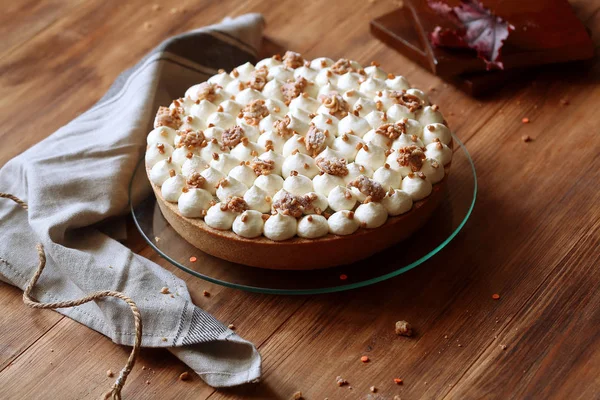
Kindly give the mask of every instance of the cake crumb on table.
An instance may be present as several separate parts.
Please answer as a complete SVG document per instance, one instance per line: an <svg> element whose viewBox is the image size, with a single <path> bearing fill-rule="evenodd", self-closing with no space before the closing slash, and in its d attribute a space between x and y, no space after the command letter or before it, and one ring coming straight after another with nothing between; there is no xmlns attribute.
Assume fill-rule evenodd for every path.
<svg viewBox="0 0 600 400"><path fill-rule="evenodd" d="M377 392L377 388L375 386L371 386L369 389L372 393L376 393Z"/></svg>
<svg viewBox="0 0 600 400"><path fill-rule="evenodd" d="M501 344L500 347L502 350L506 350L507 349L507 345L503 344Z"/></svg>
<svg viewBox="0 0 600 400"><path fill-rule="evenodd" d="M170 292L168 287L163 287L160 291L161 294L169 294Z"/></svg>
<svg viewBox="0 0 600 400"><path fill-rule="evenodd" d="M370 361L369 357L365 355L366 356L363 356L360 358L361 362L366 363L368 363Z"/></svg>
<svg viewBox="0 0 600 400"><path fill-rule="evenodd" d="M348 381L340 376L339 376L337 377L336 378L336 382L339 387L340 385L340 387L348 384Z"/></svg>
<svg viewBox="0 0 600 400"><path fill-rule="evenodd" d="M528 143L526 142L531 142L532 140L532 138L528 135L523 135L521 138L523 142Z"/></svg>
<svg viewBox="0 0 600 400"><path fill-rule="evenodd" d="M234 324L229 324L228 327L228 329L233 330L237 329L236 328Z"/></svg>
<svg viewBox="0 0 600 400"><path fill-rule="evenodd" d="M106 371L107 378L108 377L113 377L114 375L113 371L109 369L109 370Z"/></svg>
<svg viewBox="0 0 600 400"><path fill-rule="evenodd" d="M292 400L300 400L304 399L301 391L298 391L294 393L292 397Z"/></svg>
<svg viewBox="0 0 600 400"><path fill-rule="evenodd" d="M411 325L406 321L397 321L395 325L395 332L397 335L411 337L413 334L413 330Z"/></svg>
<svg viewBox="0 0 600 400"><path fill-rule="evenodd" d="M203 296L206 297L210 297L210 292L206 291L208 290L203 290Z"/></svg>
<svg viewBox="0 0 600 400"><path fill-rule="evenodd" d="M399 378L394 378L394 382L398 385L403 385L403 380Z"/></svg>
<svg viewBox="0 0 600 400"><path fill-rule="evenodd" d="M182 381L188 381L190 379L190 375L189 372L185 371L179 375L179 379Z"/></svg>
<svg viewBox="0 0 600 400"><path fill-rule="evenodd" d="M164 342L167 342L169 340L165 337L163 337L160 339Z"/></svg>
<svg viewBox="0 0 600 400"><path fill-rule="evenodd" d="M401 400L401 397L399 395L395 395L393 398L393 400Z"/></svg>

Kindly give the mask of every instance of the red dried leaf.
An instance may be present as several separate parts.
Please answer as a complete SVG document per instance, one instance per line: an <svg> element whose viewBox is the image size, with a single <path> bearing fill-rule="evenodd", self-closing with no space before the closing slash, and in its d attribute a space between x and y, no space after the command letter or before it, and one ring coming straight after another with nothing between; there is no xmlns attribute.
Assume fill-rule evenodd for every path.
<svg viewBox="0 0 600 400"><path fill-rule="evenodd" d="M469 48L477 51L477 55L485 61L487 70L495 67L503 70L503 64L501 60L501 49L510 32L515 27L494 14L477 1L473 0L461 0L461 4L456 7L451 7L444 3L438 1L428 0L429 6L437 13L445 17L456 25L455 29L442 28L438 25L430 35L430 41L435 46L455 48Z"/></svg>

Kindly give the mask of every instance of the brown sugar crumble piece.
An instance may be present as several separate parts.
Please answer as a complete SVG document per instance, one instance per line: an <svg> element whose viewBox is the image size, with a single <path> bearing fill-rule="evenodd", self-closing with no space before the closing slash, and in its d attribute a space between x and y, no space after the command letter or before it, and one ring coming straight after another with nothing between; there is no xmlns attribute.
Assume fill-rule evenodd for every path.
<svg viewBox="0 0 600 400"><path fill-rule="evenodd" d="M393 140L397 139L401 134L406 133L406 128L405 124L401 123L395 124L385 124L378 127L375 131L376 134L379 134Z"/></svg>
<svg viewBox="0 0 600 400"><path fill-rule="evenodd" d="M386 193L385 189L383 188L381 184L363 175L361 175L354 180L348 183L347 187L356 187L361 193L370 198L371 201L379 202L385 197Z"/></svg>
<svg viewBox="0 0 600 400"><path fill-rule="evenodd" d="M376 393L377 392L377 388L375 386L371 386L369 389L372 393Z"/></svg>
<svg viewBox="0 0 600 400"><path fill-rule="evenodd" d="M111 378L111 377L115 376L114 375L113 371L109 369L109 370L106 371L106 373L107 377Z"/></svg>
<svg viewBox="0 0 600 400"><path fill-rule="evenodd" d="M283 137L284 138L291 137L294 133L294 131L288 126L291 122L290 116L288 115L287 115L282 119L274 122L273 125L274 130L276 131L278 135Z"/></svg>
<svg viewBox="0 0 600 400"><path fill-rule="evenodd" d="M233 127L225 130L222 134L222 141L225 146L232 148L239 144L245 136L244 129L237 125Z"/></svg>
<svg viewBox="0 0 600 400"><path fill-rule="evenodd" d="M168 287L163 287L160 292L162 294L169 294L170 292Z"/></svg>
<svg viewBox="0 0 600 400"><path fill-rule="evenodd" d="M207 180L203 177L197 172L193 172L189 177L186 182L188 186L188 187L195 188L201 188L205 185L206 181Z"/></svg>
<svg viewBox="0 0 600 400"><path fill-rule="evenodd" d="M336 378L336 382L339 387L341 387L347 385L348 385L348 381L340 376L339 376L337 377Z"/></svg>
<svg viewBox="0 0 600 400"><path fill-rule="evenodd" d="M169 127L173 129L178 129L182 125L182 121L180 116L184 111L177 107L172 109L168 107L161 106L158 110L155 119L154 124L154 128L157 128L161 126L165 126Z"/></svg>
<svg viewBox="0 0 600 400"><path fill-rule="evenodd" d="M299 53L291 51L286 51L282 59L285 66L288 68L296 69L304 65L305 61L301 55Z"/></svg>
<svg viewBox="0 0 600 400"><path fill-rule="evenodd" d="M397 335L411 337L413 334L413 330L411 325L406 321L397 321L395 325L395 332Z"/></svg>
<svg viewBox="0 0 600 400"><path fill-rule="evenodd" d="M234 324L229 324L228 327L228 329L233 330L237 329L236 328Z"/></svg>
<svg viewBox="0 0 600 400"><path fill-rule="evenodd" d="M308 151L313 157L320 153L325 147L326 136L326 132L313 125L311 125L305 137L305 146Z"/></svg>
<svg viewBox="0 0 600 400"><path fill-rule="evenodd" d="M285 101L284 101L287 105L295 98L302 94L304 90L308 84L308 82L304 77L298 76L295 81L288 82L281 86L281 91Z"/></svg>
<svg viewBox="0 0 600 400"><path fill-rule="evenodd" d="M419 171L423 165L423 161L426 157L422 149L415 145L401 148L397 150L398 155L397 160L398 164L405 167L410 167L413 172Z"/></svg>
<svg viewBox="0 0 600 400"><path fill-rule="evenodd" d="M349 105L340 94L334 92L326 95L320 96L321 103L328 109L328 113L336 118L340 119L348 115L350 109Z"/></svg>
<svg viewBox="0 0 600 400"><path fill-rule="evenodd" d="M273 203L272 207L275 211L274 212L280 211L284 215L289 215L295 218L301 217L305 209L306 200L302 197L296 196L290 193L286 192L283 196Z"/></svg>
<svg viewBox="0 0 600 400"><path fill-rule="evenodd" d="M528 135L523 135L521 138L523 142L527 143L532 141L533 139Z"/></svg>
<svg viewBox="0 0 600 400"><path fill-rule="evenodd" d="M254 70L251 74L250 80L247 82L247 86L258 91L262 91L267 82L268 70L265 66Z"/></svg>
<svg viewBox="0 0 600 400"><path fill-rule="evenodd" d="M242 109L243 118L247 124L255 126L258 125L261 119L269 115L269 111L265 104L265 101L261 99L257 99L252 101Z"/></svg>
<svg viewBox="0 0 600 400"><path fill-rule="evenodd" d="M249 207L246 202L243 198L236 196L232 196L228 201L226 205L226 209L232 212L239 213L241 213L249 209Z"/></svg>
<svg viewBox="0 0 600 400"><path fill-rule="evenodd" d="M203 290L203 293L202 293L204 297L210 297L210 292L206 291L208 290Z"/></svg>
<svg viewBox="0 0 600 400"><path fill-rule="evenodd" d="M316 159L316 163L317 167L324 173L336 176L347 176L349 172L346 164L346 160L333 157L334 158L325 158L321 157Z"/></svg>
<svg viewBox="0 0 600 400"><path fill-rule="evenodd" d="M343 58L342 58L338 60L330 67L331 71L339 75L346 74L344 73L351 72L356 72L355 68L352 67L350 60Z"/></svg>
<svg viewBox="0 0 600 400"><path fill-rule="evenodd" d="M249 166L252 168L256 176L265 175L271 174L275 167L274 161L270 160L263 160L259 158L254 158Z"/></svg>
<svg viewBox="0 0 600 400"><path fill-rule="evenodd" d="M205 137L202 131L187 130L185 131L180 130L176 133L180 136L180 140L177 147L181 147L192 148L201 147L202 143L205 141Z"/></svg>

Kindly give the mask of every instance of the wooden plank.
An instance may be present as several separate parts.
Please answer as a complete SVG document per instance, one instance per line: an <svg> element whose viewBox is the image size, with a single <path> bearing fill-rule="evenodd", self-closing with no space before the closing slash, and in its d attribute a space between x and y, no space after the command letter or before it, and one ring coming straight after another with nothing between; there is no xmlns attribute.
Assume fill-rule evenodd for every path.
<svg viewBox="0 0 600 400"><path fill-rule="evenodd" d="M17 357L27 349L62 319L60 315L50 311L29 309L22 301L22 292L17 288L0 282L0 304L2 304L2 312L0 312L0 372L12 362Z"/></svg>

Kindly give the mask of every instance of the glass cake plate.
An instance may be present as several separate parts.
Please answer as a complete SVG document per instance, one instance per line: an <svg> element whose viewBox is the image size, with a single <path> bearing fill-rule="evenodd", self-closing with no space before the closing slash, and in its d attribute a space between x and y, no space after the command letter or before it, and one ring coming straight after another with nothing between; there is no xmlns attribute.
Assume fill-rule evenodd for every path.
<svg viewBox="0 0 600 400"><path fill-rule="evenodd" d="M443 249L460 231L470 216L476 200L477 184L475 167L467 150L461 141L454 135L455 148L444 200L425 225L408 239L371 257L353 264L318 270L292 271L262 269L229 262L212 256L202 252L190 244L175 231L164 218L153 194L131 208L134 221L141 234L150 246L161 256L180 269L196 277L225 286L255 292L273 294L314 294L336 292L362 287L386 280L401 274L423 263ZM147 179L144 168L137 168L131 183ZM192 256L196 258L195 262L189 261Z"/></svg>

